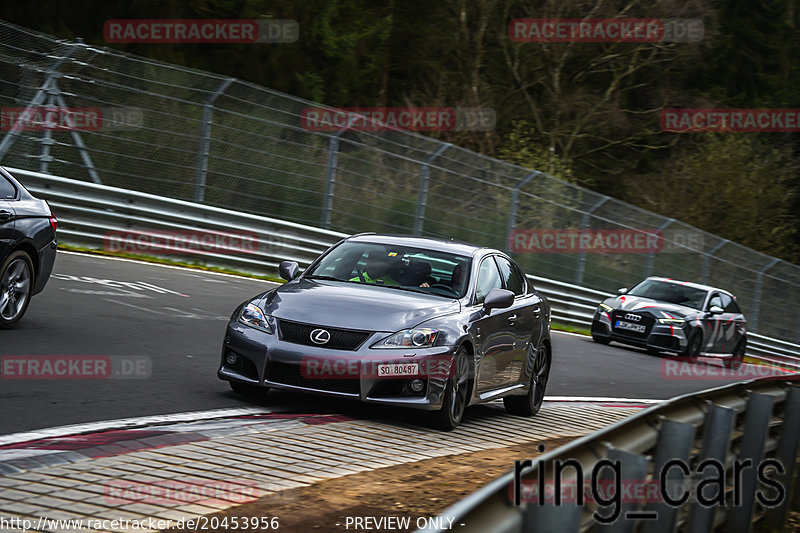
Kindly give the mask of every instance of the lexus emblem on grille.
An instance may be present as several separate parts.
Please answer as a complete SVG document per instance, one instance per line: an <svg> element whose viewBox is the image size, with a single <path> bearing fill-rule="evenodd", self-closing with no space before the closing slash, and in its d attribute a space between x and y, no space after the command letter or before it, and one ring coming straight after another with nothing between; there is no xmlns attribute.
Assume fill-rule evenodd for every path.
<svg viewBox="0 0 800 533"><path fill-rule="evenodd" d="M624 319L637 322L640 321L642 317L639 315L628 313L624 315Z"/></svg>
<svg viewBox="0 0 800 533"><path fill-rule="evenodd" d="M310 333L310 340L316 344L325 344L329 342L331 337L330 332L324 329L319 328L314 330Z"/></svg>

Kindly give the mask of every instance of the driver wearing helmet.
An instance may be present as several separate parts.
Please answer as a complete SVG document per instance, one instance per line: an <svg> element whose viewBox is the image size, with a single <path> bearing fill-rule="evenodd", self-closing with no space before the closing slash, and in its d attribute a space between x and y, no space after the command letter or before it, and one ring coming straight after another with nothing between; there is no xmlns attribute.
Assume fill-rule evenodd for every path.
<svg viewBox="0 0 800 533"><path fill-rule="evenodd" d="M395 257L383 250L375 248L369 251L364 271L358 273L358 275L350 279L350 281L395 286L399 285L398 281L393 278L391 274L400 266Z"/></svg>

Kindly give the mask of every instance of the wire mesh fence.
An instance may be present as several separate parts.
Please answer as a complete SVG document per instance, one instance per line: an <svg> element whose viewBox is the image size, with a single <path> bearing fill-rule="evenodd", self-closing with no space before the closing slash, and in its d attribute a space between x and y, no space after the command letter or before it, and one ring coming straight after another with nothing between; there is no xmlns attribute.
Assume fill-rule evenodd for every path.
<svg viewBox="0 0 800 533"><path fill-rule="evenodd" d="M607 291L632 284L649 274L708 283L734 292L748 318L751 331L800 342L800 268L697 229L675 219L664 217L531 169L522 168L412 132L339 130L319 132L303 126L302 111L316 104L243 81L53 37L0 21L0 105L4 124L0 136L0 164L140 191L352 233L366 231L410 233L456 239L508 250L528 273ZM89 110L84 127L52 128L19 127L21 113L39 109ZM634 242L638 234L646 245L623 250L625 241ZM98 110L102 119L92 123L92 110Z"/></svg>

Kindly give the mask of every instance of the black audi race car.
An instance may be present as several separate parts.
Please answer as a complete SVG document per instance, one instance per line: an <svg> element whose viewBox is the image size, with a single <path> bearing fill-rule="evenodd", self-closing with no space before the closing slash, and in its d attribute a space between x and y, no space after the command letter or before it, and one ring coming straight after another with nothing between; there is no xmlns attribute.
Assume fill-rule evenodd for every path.
<svg viewBox="0 0 800 533"><path fill-rule="evenodd" d="M742 364L746 346L746 320L739 307L733 294L721 289L699 284L658 277L649 277L631 288L618 290L621 295L604 300L595 311L590 332L594 341L603 344L615 341L645 348L651 353L668 352L683 356L694 362L700 355L711 357L723 357L726 367L737 368Z"/></svg>

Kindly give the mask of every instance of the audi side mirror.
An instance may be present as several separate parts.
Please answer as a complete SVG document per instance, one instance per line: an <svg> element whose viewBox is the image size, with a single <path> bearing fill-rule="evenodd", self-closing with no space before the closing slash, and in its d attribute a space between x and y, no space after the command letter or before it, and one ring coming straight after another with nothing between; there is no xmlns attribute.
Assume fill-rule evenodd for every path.
<svg viewBox="0 0 800 533"><path fill-rule="evenodd" d="M297 277L299 273L299 266L297 262L291 261L282 261L279 266L279 276L287 281L291 281Z"/></svg>
<svg viewBox="0 0 800 533"><path fill-rule="evenodd" d="M498 308L508 308L514 303L514 293L508 290L499 288L494 288L489 292L484 301L483 306L484 310L488 313L491 309Z"/></svg>
<svg viewBox="0 0 800 533"><path fill-rule="evenodd" d="M724 313L724 309L718 306L714 305L707 310L712 314L717 315L722 314Z"/></svg>
<svg viewBox="0 0 800 533"><path fill-rule="evenodd" d="M623 287L624 288L619 288L617 292L619 293L617 294L623 295L627 293L628 291L628 289Z"/></svg>

